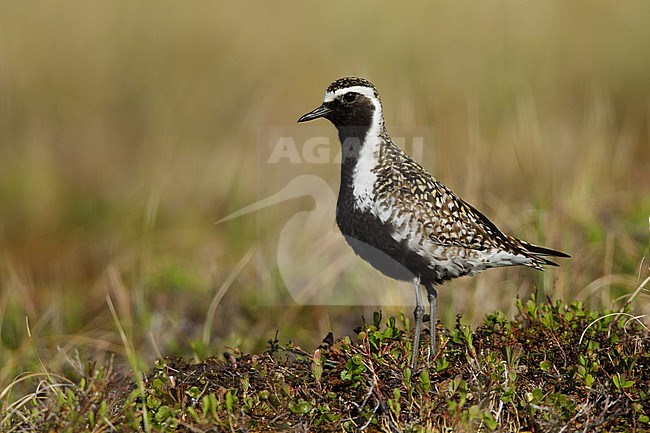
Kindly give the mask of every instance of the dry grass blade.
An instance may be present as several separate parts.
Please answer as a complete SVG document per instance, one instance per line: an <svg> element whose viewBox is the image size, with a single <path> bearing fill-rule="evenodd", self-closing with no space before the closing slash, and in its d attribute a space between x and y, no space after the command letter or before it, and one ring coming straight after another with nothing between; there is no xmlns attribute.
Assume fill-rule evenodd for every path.
<svg viewBox="0 0 650 433"><path fill-rule="evenodd" d="M216 292L207 310L204 327L202 335L202 340L205 345L209 345L212 332L212 325L216 311L221 300L237 277L248 263L255 253L255 248L251 248L240 260Z"/></svg>
<svg viewBox="0 0 650 433"><path fill-rule="evenodd" d="M145 432L150 433L151 431L151 426L147 412L148 412L145 386L142 372L139 367L138 356L131 341L127 336L121 323L109 294L106 294L106 301L125 348L129 363L134 374L136 383L140 392L141 398L141 408L143 415L143 423Z"/></svg>

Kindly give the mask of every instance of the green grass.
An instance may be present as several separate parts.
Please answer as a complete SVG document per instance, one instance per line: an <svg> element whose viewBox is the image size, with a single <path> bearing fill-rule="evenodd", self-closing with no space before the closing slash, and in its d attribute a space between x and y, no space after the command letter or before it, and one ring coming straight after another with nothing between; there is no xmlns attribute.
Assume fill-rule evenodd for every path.
<svg viewBox="0 0 650 433"><path fill-rule="evenodd" d="M420 4L409 8L363 2L314 5L308 8L285 2L271 4L139 2L101 4L3 2L0 15L0 385L4 409L36 390L30 375L57 383L77 376L69 359L113 364L112 374L123 375L131 367L149 371L155 359L173 355L198 361L230 349L259 354L278 329L281 338L312 351L329 331L341 338L378 308L373 305L303 305L290 301L277 259L279 236L290 217L323 202L322 196L297 198L215 226L222 217L281 190L299 174L321 176L336 192L337 164L265 164L277 134L292 136L299 145L312 136L327 136L338 151L334 129L325 123L295 126L296 118L318 104L325 86L342 75L363 75L381 90L389 129L407 137L423 136L422 164L509 233L573 255L545 273L516 268L489 271L475 278L457 280L439 288L442 324L452 328L457 314L477 329L487 314L499 310L512 319L516 295L527 300L534 291L553 299L580 300L590 311L618 310L648 276L650 196L650 83L647 79L650 6L642 3L586 2ZM412 310L412 289L369 271L354 260L340 260L349 252L336 233L319 230L334 221L333 209L325 209L311 227L294 237L296 278L313 279L312 290L337 290L354 299L377 299L387 317ZM646 323L650 308L647 290L641 290L628 308ZM326 246L322 262L314 261L313 245Z"/></svg>
<svg viewBox="0 0 650 433"><path fill-rule="evenodd" d="M383 323L381 314L376 312L371 323L362 323L355 338L345 337L334 342L330 335L315 351L306 351L292 344L284 345L272 338L265 353L250 355L234 350L224 355L190 363L174 356L158 360L154 368L135 384L132 377L112 367L70 360L75 369L74 379L61 381L59 377L28 378L42 383L35 393L15 402L0 424L8 432L30 430L37 426L43 431L154 431L159 432L256 431L415 431L646 431L650 426L650 356L645 348L650 342L649 330L627 312L598 312L585 309L583 303L537 302L533 299L516 303L517 315L510 321L500 312L490 314L475 331L458 319L453 328L440 328L440 349L426 369L423 354L418 372L409 369L410 341L407 319L391 317Z"/></svg>

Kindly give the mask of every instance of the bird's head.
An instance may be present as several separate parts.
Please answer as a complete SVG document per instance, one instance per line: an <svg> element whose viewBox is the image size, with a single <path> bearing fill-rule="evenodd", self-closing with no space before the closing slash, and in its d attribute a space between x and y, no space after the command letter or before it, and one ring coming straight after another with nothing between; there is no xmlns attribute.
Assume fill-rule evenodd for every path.
<svg viewBox="0 0 650 433"><path fill-rule="evenodd" d="M365 79L354 77L345 77L337 80L327 87L322 105L297 119L299 123L323 117L332 122L341 133L345 130L356 133L344 135L360 135L365 136L370 130L378 134L383 130L383 118L381 101L378 92L372 83Z"/></svg>

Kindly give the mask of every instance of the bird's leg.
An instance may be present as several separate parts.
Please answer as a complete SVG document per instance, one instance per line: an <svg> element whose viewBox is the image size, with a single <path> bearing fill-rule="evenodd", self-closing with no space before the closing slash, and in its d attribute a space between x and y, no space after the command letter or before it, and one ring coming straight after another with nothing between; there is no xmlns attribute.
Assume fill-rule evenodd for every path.
<svg viewBox="0 0 650 433"><path fill-rule="evenodd" d="M411 370L414 372L417 366L417 360L419 352L419 347L420 335L422 327L423 321L424 308L421 297L420 288L420 281L419 277L415 277L413 281L414 286L415 290L416 306L414 312L415 324L413 344L412 353L411 366Z"/></svg>
<svg viewBox="0 0 650 433"><path fill-rule="evenodd" d="M430 308L429 320L430 334L430 340L429 353L427 357L427 365L431 357L435 356L436 350L436 344L437 304L437 292L431 283L426 285L428 297L429 304Z"/></svg>

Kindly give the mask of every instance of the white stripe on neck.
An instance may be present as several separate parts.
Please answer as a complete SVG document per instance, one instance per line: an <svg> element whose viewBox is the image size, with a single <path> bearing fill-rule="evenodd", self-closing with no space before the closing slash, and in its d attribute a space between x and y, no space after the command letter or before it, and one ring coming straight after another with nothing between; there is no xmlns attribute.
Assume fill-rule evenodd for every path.
<svg viewBox="0 0 650 433"><path fill-rule="evenodd" d="M372 96L364 95L369 98L374 107L372 123L361 145L356 165L352 175L353 189L353 194L355 198L355 202L360 209L365 211L374 208L373 191L377 176L374 170L378 162L379 147L382 140L381 135L383 128L383 116L380 102L373 94ZM370 88L360 87L371 92Z"/></svg>
<svg viewBox="0 0 650 433"><path fill-rule="evenodd" d="M373 199L373 191L377 176L373 171L378 162L378 157L379 147L382 140L381 135L383 128L383 116L381 104L374 89L366 86L351 86L336 90L335 92L326 92L324 96L324 102L329 102L349 92L354 92L364 96L370 100L374 108L372 122L368 131L361 144L356 165L352 175L353 193L355 200L355 205L364 211L370 210L374 213L376 211ZM342 142L343 148L343 158L350 154L350 149L346 149Z"/></svg>

